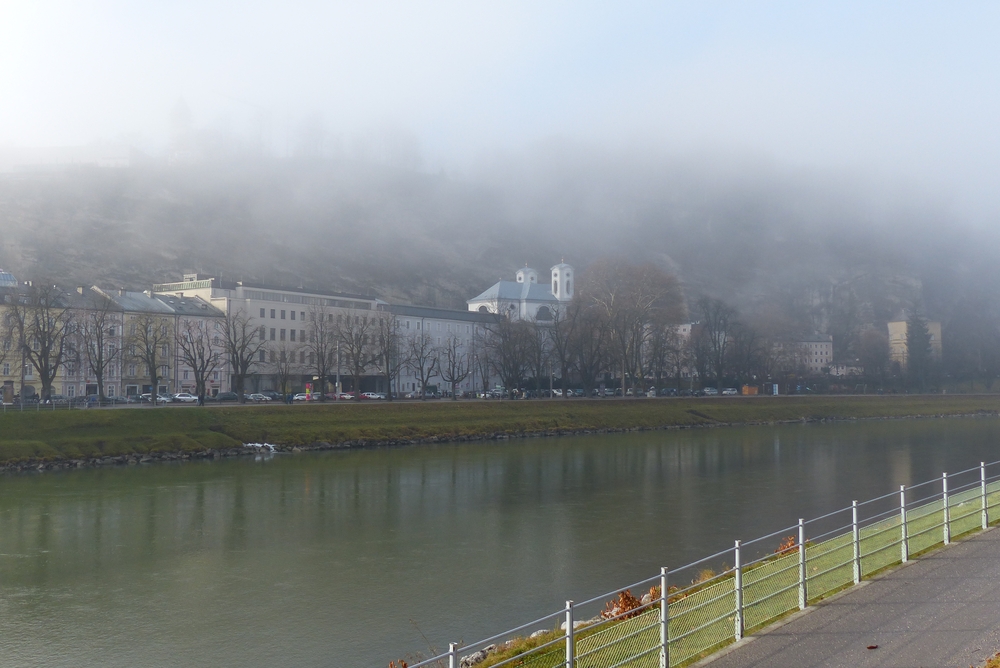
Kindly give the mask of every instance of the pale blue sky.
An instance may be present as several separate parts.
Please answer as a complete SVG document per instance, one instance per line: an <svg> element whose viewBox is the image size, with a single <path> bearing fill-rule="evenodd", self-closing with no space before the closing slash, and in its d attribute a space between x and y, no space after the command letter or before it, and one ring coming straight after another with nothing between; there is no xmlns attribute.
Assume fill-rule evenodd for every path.
<svg viewBox="0 0 1000 668"><path fill-rule="evenodd" d="M994 184L1000 175L998 130L1000 69L1000 4L962 2L613 2L319 2L56 0L0 0L0 144L52 145L128 136L153 151L166 140L169 111L182 96L199 124L252 134L264 119L266 139L276 154L289 149L305 117L320 117L330 136L348 137L389 127L416 136L429 166L459 169L484 151L517 149L553 136L611 145L652 145L674 152L750 153L785 165L856 172L872 179L909 180L953 198L956 209L977 217L1000 210Z"/></svg>

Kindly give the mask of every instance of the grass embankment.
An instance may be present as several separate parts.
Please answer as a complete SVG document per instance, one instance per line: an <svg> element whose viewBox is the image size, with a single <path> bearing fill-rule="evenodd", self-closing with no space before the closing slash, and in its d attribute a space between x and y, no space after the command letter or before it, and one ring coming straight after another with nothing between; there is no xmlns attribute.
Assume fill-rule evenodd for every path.
<svg viewBox="0 0 1000 668"><path fill-rule="evenodd" d="M956 415L997 412L1000 402L996 396L923 396L782 397L685 399L582 400L372 403L288 406L176 407L98 410L8 412L0 415L0 465L31 461L51 461L166 452L192 452L237 447L246 442L268 442L290 447L320 443L382 443L435 438L441 440L527 434L761 423L807 420Z"/></svg>

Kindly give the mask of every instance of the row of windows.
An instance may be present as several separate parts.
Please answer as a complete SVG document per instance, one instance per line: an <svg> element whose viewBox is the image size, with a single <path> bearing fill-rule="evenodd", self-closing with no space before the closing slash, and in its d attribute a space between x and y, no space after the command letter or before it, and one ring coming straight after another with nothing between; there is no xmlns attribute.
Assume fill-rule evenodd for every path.
<svg viewBox="0 0 1000 668"><path fill-rule="evenodd" d="M293 329L289 330L284 329L276 330L276 328L270 328L269 335L269 339L272 341L278 340L285 341L287 336L289 341L294 342L306 342L306 331ZM264 326L260 326L258 333L258 338L262 341L266 339L267 330Z"/></svg>
<svg viewBox="0 0 1000 668"><path fill-rule="evenodd" d="M351 308L361 310L371 310L371 303L365 302L326 298L309 297L272 292L244 289L243 294L244 298L249 300L278 302L342 308Z"/></svg>
<svg viewBox="0 0 1000 668"><path fill-rule="evenodd" d="M438 323L425 323L428 331L435 329L432 325L436 325L436 331L460 332L462 327L460 324L446 323L436 322ZM414 324L414 329L421 330L422 321L417 320ZM407 330L411 328L411 320L405 320L404 325ZM471 325L465 325L465 333L471 333ZM441 327L446 324L445 330Z"/></svg>
<svg viewBox="0 0 1000 668"><path fill-rule="evenodd" d="M286 319L286 310L277 311L276 309L270 309L270 318L275 319L277 314L282 320ZM296 311L292 310L288 314L290 320L295 321L296 319ZM306 313L302 311L298 312L300 321L306 321ZM259 311L261 319L266 317L266 309L261 307Z"/></svg>

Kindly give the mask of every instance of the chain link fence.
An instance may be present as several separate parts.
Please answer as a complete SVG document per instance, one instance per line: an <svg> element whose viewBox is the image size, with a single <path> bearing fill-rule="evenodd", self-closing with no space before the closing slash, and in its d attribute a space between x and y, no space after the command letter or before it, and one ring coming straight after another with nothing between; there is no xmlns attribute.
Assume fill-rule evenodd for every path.
<svg viewBox="0 0 1000 668"><path fill-rule="evenodd" d="M677 569L661 569L661 574L577 604L569 600L564 609L487 639L466 645L451 644L447 652L413 664L408 668L490 668L504 666L523 668L665 668L684 666L821 599L932 548L950 543L955 537L987 528L991 522L1000 521L1000 460L907 487L798 524L733 547Z"/></svg>

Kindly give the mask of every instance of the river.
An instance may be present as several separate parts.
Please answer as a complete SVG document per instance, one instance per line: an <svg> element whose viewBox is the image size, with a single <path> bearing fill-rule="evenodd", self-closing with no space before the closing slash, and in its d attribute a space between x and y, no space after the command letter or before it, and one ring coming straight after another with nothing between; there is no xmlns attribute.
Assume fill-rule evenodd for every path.
<svg viewBox="0 0 1000 668"><path fill-rule="evenodd" d="M966 418L703 429L394 448L3 476L0 480L0 653L2 666L74 667L211 666L216 667L387 666L388 662L455 641L472 641L561 608L567 598L585 599L730 546L735 538L748 539L907 484L1000 458L1000 418Z"/></svg>

